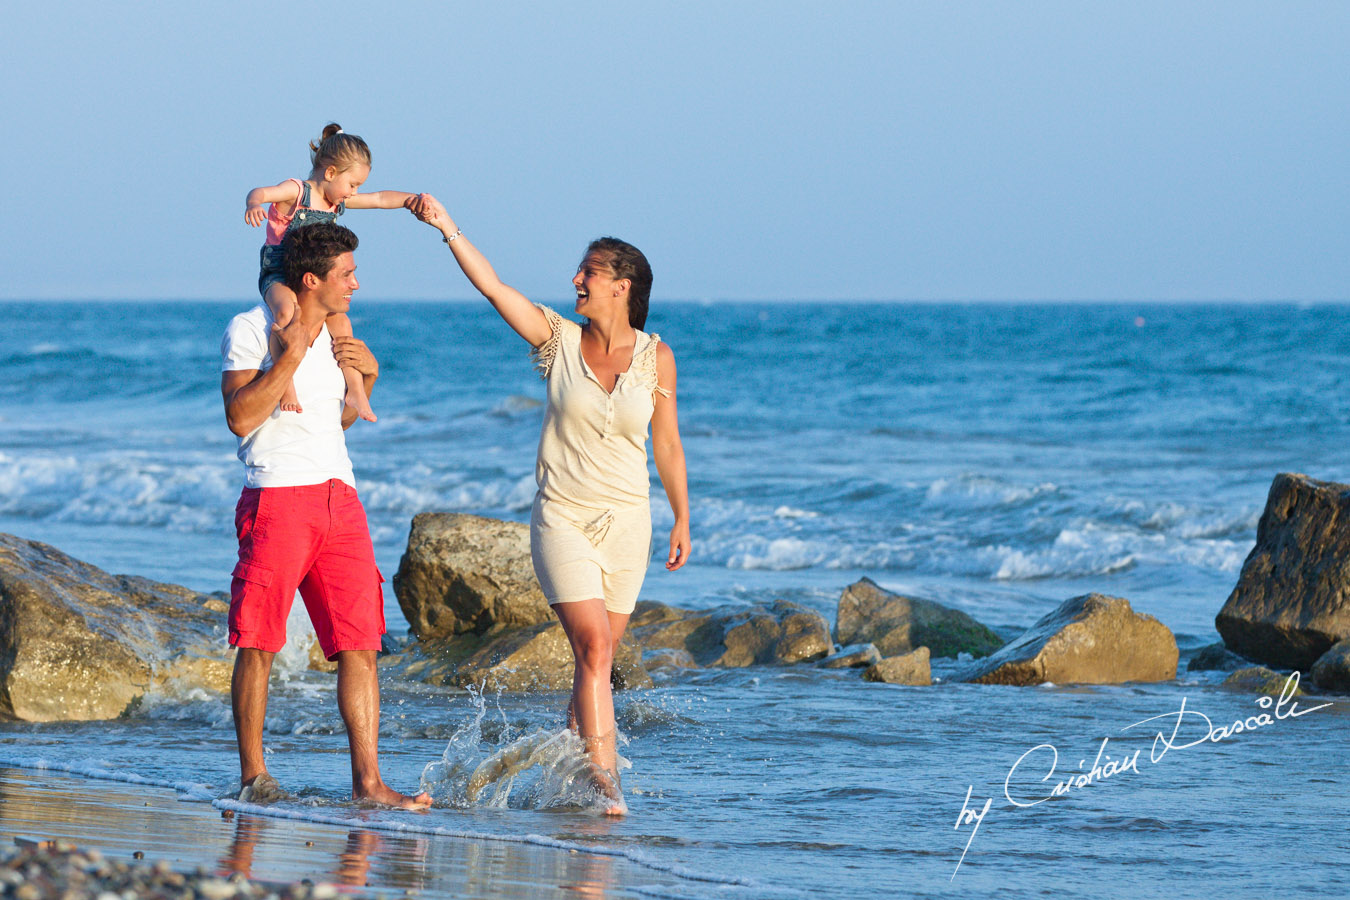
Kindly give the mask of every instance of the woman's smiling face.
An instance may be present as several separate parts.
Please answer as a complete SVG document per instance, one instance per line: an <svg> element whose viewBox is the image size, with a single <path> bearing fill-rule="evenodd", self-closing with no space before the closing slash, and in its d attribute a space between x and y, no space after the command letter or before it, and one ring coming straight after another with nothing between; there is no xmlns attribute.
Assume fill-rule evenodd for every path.
<svg viewBox="0 0 1350 900"><path fill-rule="evenodd" d="M598 309L598 304L604 303L618 296L619 292L614 286L623 280L614 278L613 270L601 254L591 253L583 259L572 281L577 295L576 312L584 315L587 308Z"/></svg>

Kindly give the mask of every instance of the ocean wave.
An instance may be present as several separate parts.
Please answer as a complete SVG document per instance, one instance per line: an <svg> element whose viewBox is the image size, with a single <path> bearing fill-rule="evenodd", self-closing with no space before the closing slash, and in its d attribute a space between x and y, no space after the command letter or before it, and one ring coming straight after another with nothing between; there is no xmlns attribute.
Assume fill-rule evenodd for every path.
<svg viewBox="0 0 1350 900"><path fill-rule="evenodd" d="M1057 485L1047 482L1036 484L1015 484L1001 479L974 473L966 473L953 478L941 478L934 481L928 486L925 495L926 504L933 507L952 508L968 510L1023 506L1041 498L1056 494L1059 490Z"/></svg>
<svg viewBox="0 0 1350 900"><path fill-rule="evenodd" d="M1074 528L1062 529L1049 546L1023 549L1004 545L982 548L977 551L974 574L986 575L994 580L1027 580L1108 575L1144 564L1177 564L1226 572L1237 572L1249 548L1249 543L1209 539L1177 540L1164 535L1112 528L1089 522Z"/></svg>
<svg viewBox="0 0 1350 900"><path fill-rule="evenodd" d="M220 517L220 508L232 508L238 493L238 474L234 467L216 455L196 454L187 459L165 460L137 451L82 457L66 455L9 456L0 467L0 514L83 524L158 526L172 531L205 533L230 532L233 523Z"/></svg>

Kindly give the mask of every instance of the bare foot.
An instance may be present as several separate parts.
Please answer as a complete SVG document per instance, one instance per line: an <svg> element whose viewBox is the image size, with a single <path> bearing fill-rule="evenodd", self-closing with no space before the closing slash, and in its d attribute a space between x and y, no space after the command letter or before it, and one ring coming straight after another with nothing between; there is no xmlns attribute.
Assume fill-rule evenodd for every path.
<svg viewBox="0 0 1350 900"><path fill-rule="evenodd" d="M617 772L608 770L592 763L591 772L593 785L600 796L609 801L609 805L604 809L604 814L610 816L622 816L628 812L626 804L623 798L621 784Z"/></svg>
<svg viewBox="0 0 1350 900"><path fill-rule="evenodd" d="M382 784L377 787L358 795L354 793L354 798L359 802L397 809L412 810L425 810L431 806L432 798L428 793L422 792L415 796L409 796L398 792Z"/></svg>
<svg viewBox="0 0 1350 900"><path fill-rule="evenodd" d="M261 804L267 804L283 800L293 799L291 795L282 789L269 773L264 772L245 783L238 795L239 801L248 803Z"/></svg>
<svg viewBox="0 0 1350 900"><path fill-rule="evenodd" d="M298 399L293 382L289 382L285 389L279 405L282 411L299 413L303 411Z"/></svg>
<svg viewBox="0 0 1350 900"><path fill-rule="evenodd" d="M377 418L363 391L353 391L349 390L346 395L345 404L356 411L359 418L372 422L376 422Z"/></svg>

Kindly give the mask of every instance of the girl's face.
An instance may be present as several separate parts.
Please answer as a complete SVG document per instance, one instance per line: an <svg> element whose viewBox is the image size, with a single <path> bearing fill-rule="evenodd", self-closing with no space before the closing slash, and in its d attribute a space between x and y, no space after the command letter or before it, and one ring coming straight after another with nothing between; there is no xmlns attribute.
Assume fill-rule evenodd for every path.
<svg viewBox="0 0 1350 900"><path fill-rule="evenodd" d="M581 263L576 274L572 280L577 295L576 312L585 315L588 308L597 313L607 304L620 296L623 279L615 279L613 271L606 260L599 254L591 253Z"/></svg>
<svg viewBox="0 0 1350 900"><path fill-rule="evenodd" d="M364 164L356 164L340 171L336 166L329 166L324 172L319 185L325 199L332 207L344 202L357 193L359 188L368 178L370 167Z"/></svg>

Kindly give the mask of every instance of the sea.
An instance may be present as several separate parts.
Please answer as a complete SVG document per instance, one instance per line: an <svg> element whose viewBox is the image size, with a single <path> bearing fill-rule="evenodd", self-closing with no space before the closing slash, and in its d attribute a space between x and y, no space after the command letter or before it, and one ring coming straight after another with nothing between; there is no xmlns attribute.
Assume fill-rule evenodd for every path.
<svg viewBox="0 0 1350 900"><path fill-rule="evenodd" d="M269 767L294 798L270 808L239 807L236 828L271 834L250 857L255 878L323 880L327 859L306 861L264 826L281 818L368 836L363 892L394 896L823 897L1343 897L1350 847L1344 811L1350 788L1350 701L1305 695L1276 704L1185 667L1196 650L1218 640L1213 620L1235 584L1276 473L1350 481L1350 306L1328 304L665 302L655 302L648 326L674 348L691 499L693 554L680 572L662 567L671 513L652 468L656 552L642 598L696 609L794 601L834 619L841 591L859 579L953 606L1011 637L1073 597L1093 591L1123 597L1173 631L1183 657L1176 680L1162 684L985 686L953 682L956 660L935 660L933 687L866 684L856 671L793 666L654 671L655 687L617 697L628 816L608 819L560 786L562 694L486 695L383 676L382 756L386 780L405 791L423 782L439 802L423 816L354 807L332 676L306 670L302 653L282 654L266 725ZM0 531L47 543L105 569L212 591L227 590L235 552L231 516L243 477L219 395L219 342L228 320L249 302L17 302L0 304ZM448 510L527 522L544 391L521 342L484 303L363 301L357 294L353 326L381 361L373 424L357 423L347 435L381 570L396 572L415 513ZM171 790L178 803L229 806L224 797L237 773L228 697L197 690L152 695L122 719L87 723L0 723L0 794L11 804L55 780ZM463 773L556 738L557 750L469 799ZM385 614L397 638L408 629L389 586Z"/></svg>

